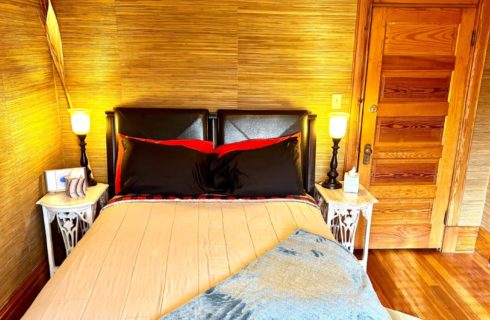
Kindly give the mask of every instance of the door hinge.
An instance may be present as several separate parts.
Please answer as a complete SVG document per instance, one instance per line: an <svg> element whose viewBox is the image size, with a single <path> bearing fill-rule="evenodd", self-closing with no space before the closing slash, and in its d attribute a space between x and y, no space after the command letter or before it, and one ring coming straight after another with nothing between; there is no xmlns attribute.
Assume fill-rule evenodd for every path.
<svg viewBox="0 0 490 320"><path fill-rule="evenodd" d="M471 46L473 47L475 45L477 36L476 30L474 30L472 31L471 40Z"/></svg>

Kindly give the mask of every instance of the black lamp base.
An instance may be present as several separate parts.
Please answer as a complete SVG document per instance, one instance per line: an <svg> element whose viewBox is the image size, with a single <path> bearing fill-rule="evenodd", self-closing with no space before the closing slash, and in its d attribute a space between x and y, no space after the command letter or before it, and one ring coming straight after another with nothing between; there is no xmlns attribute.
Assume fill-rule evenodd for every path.
<svg viewBox="0 0 490 320"><path fill-rule="evenodd" d="M86 153L86 147L85 149L86 143L85 141L86 135L78 135L79 140L79 144L81 148L81 153L80 166L85 168L86 177L88 186L93 186L97 185L97 181L95 181L92 177L91 171L88 164L88 159Z"/></svg>
<svg viewBox="0 0 490 320"><path fill-rule="evenodd" d="M342 184L338 181L337 180L338 175L339 175L336 169L337 169L337 154L339 147L340 139L338 138L333 138L333 143L332 150L333 148L332 158L330 164L330 170L327 175L328 179L321 184L323 188L334 189L338 189L342 188Z"/></svg>
<svg viewBox="0 0 490 320"><path fill-rule="evenodd" d="M92 178L91 174L91 170L87 167L86 169L87 173L87 182L88 186L95 186L97 185L97 181L96 180Z"/></svg>
<svg viewBox="0 0 490 320"><path fill-rule="evenodd" d="M324 181L321 185L323 186L322 187L329 189L341 189L342 187L342 183L338 181L330 182L327 180L328 181Z"/></svg>

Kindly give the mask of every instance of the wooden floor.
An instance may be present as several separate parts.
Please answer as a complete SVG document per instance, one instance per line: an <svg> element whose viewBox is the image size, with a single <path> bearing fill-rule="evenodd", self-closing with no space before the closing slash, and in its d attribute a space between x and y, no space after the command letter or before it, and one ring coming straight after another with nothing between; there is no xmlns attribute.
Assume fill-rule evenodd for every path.
<svg viewBox="0 0 490 320"><path fill-rule="evenodd" d="M429 320L436 319L490 319L490 268L487 261L477 254L441 254L434 250L369 250L368 273L375 290L384 306Z"/></svg>

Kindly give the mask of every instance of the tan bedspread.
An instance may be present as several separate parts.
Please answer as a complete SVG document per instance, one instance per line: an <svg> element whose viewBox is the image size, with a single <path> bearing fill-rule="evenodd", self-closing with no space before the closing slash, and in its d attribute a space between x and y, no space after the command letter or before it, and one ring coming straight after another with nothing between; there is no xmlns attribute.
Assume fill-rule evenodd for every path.
<svg viewBox="0 0 490 320"><path fill-rule="evenodd" d="M307 203L290 200L270 200L246 202L233 200L229 201L159 201L120 202L105 208L96 222L47 284L26 314L24 319L156 319L231 275L287 237L298 228L328 237L332 237L317 208Z"/></svg>

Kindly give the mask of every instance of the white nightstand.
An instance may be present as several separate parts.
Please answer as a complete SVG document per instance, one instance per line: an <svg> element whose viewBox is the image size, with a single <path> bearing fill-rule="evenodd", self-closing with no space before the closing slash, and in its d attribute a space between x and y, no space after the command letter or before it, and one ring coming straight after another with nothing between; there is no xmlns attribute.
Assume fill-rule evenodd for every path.
<svg viewBox="0 0 490 320"><path fill-rule="evenodd" d="M74 199L66 196L64 192L48 193L36 203L42 206L46 239L50 276L52 276L57 268L54 261L53 245L51 231L51 224L55 218L61 231L67 256L73 249L78 241L78 232L79 226L83 235L92 226L98 203L101 209L106 203L108 199L108 184L99 183L95 186L89 187L87 191L87 195L83 198Z"/></svg>
<svg viewBox="0 0 490 320"><path fill-rule="evenodd" d="M354 243L356 230L360 214L366 219L366 225L363 254L361 263L366 271L367 268L368 253L370 232L373 205L379 201L373 196L360 184L358 194L352 193L346 193L341 189L332 190L324 188L319 184L315 184L315 198L320 206L324 219L329 226L335 238L351 252L354 252Z"/></svg>

